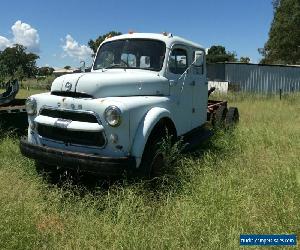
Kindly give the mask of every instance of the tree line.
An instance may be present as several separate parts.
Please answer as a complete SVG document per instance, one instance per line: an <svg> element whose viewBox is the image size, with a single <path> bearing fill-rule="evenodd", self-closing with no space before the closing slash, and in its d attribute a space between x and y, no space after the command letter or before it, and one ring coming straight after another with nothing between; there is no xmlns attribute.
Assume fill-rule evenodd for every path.
<svg viewBox="0 0 300 250"><path fill-rule="evenodd" d="M8 79L17 79L21 81L25 78L30 78L38 76L47 76L53 73L54 69L50 67L40 67L40 68L36 66L36 61L39 57L38 55L33 53L27 52L25 46L18 44L13 45L15 46L5 48L3 51L0 51L0 83Z"/></svg>
<svg viewBox="0 0 300 250"><path fill-rule="evenodd" d="M300 0L273 0L274 17L270 28L268 41L265 44L263 48L259 49L259 51L263 58L262 57L261 63L278 64L300 64Z"/></svg>

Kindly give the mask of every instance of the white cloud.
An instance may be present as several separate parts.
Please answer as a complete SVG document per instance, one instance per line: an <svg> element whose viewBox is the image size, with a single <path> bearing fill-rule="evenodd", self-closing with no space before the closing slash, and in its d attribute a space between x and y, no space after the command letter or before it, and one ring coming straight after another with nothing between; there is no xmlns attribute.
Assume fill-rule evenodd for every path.
<svg viewBox="0 0 300 250"><path fill-rule="evenodd" d="M11 39L1 36L0 37L0 50L2 50L6 48L6 47L10 47L14 44L20 44L28 48L26 49L31 52L38 53L40 50L39 44L40 40L39 39L39 35L36 29L32 28L29 24L25 23L23 23L19 20L15 22L15 23L11 28L13 36Z"/></svg>
<svg viewBox="0 0 300 250"><path fill-rule="evenodd" d="M0 36L0 51L4 50L6 48L11 46L11 42L6 38L2 36Z"/></svg>
<svg viewBox="0 0 300 250"><path fill-rule="evenodd" d="M14 37L14 43L16 43L21 44L28 48L29 51L35 52L39 52L39 35L36 29L32 28L29 24L25 23L23 23L19 20L12 26L12 30Z"/></svg>
<svg viewBox="0 0 300 250"><path fill-rule="evenodd" d="M72 36L68 34L65 39L65 43L62 47L64 51L68 56L79 59L80 60L89 59L91 56L93 52L89 47L85 45L81 45L75 40L74 40Z"/></svg>

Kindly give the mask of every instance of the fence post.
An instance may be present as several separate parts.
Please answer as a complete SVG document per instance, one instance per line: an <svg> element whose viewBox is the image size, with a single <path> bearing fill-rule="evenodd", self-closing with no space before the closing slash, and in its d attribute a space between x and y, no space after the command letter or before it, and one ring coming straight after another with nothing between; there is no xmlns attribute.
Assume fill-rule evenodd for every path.
<svg viewBox="0 0 300 250"><path fill-rule="evenodd" d="M280 101L282 98L282 89L280 87Z"/></svg>

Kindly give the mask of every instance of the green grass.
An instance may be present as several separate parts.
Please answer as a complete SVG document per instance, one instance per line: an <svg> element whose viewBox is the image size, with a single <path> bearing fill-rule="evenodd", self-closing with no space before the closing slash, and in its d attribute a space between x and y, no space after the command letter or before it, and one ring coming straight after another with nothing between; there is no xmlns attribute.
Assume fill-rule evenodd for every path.
<svg viewBox="0 0 300 250"><path fill-rule="evenodd" d="M219 131L211 142L204 145L197 152L179 157L174 175L156 180L154 184L146 182L115 184L106 189L97 188L93 192L83 191L81 186L60 187L51 185L36 173L33 162L20 155L17 139L5 136L0 140L0 249L143 249L239 249L239 234L285 234L296 233L300 237L300 95L286 96L280 102L278 97L248 96L230 96L231 104L239 107L241 119L236 131L226 133Z"/></svg>
<svg viewBox="0 0 300 250"><path fill-rule="evenodd" d="M46 92L50 92L48 90L34 89L29 90L25 89L20 89L16 97L17 98L23 99L28 97L32 95Z"/></svg>
<svg viewBox="0 0 300 250"><path fill-rule="evenodd" d="M45 93L43 92L48 92L47 90L35 89L29 89L31 90L24 89L20 89L16 97L16 98L21 99L25 99L30 96L34 94ZM2 93L6 90L0 88L0 93Z"/></svg>

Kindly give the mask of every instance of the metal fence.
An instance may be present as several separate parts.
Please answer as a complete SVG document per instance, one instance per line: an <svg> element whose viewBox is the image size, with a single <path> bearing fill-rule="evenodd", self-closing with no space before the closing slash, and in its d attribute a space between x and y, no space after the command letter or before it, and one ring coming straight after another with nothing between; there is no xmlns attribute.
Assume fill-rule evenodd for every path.
<svg viewBox="0 0 300 250"><path fill-rule="evenodd" d="M284 92L289 92L300 91L300 67L294 66L261 65L255 64L227 63L218 63L214 64L207 64L207 76L209 81L228 81L230 89L230 85L241 91L263 93L278 93L280 89Z"/></svg>

